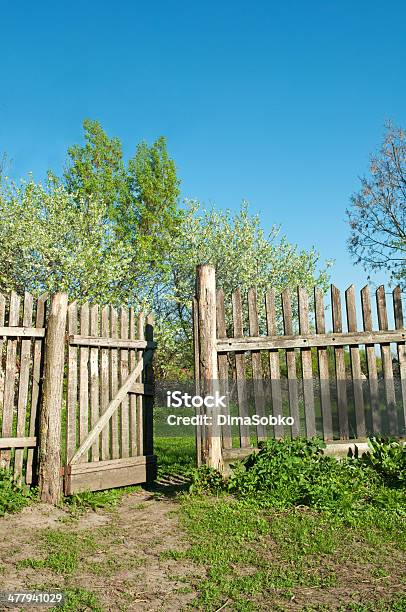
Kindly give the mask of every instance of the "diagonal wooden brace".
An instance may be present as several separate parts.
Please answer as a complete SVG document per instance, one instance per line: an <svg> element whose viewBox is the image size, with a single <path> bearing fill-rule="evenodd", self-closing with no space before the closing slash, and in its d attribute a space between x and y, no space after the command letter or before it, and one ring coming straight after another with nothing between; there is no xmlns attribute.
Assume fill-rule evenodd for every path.
<svg viewBox="0 0 406 612"><path fill-rule="evenodd" d="M79 459L87 452L110 419L113 414L118 408L120 404L130 390L137 379L147 364L151 361L153 354L153 349L149 349L143 354L143 358L138 363L135 369L132 371L118 391L114 398L109 403L105 411L84 440L73 456L70 462L71 465L78 463Z"/></svg>

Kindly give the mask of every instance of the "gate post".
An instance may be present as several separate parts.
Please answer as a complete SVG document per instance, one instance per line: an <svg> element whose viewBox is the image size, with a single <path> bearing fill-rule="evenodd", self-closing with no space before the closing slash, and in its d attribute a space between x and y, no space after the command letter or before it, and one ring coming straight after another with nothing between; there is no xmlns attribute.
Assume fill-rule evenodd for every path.
<svg viewBox="0 0 406 612"><path fill-rule="evenodd" d="M150 396L144 396L143 400L144 432L144 440L143 447L145 456L153 456L153 416L154 398ZM150 314L146 317L145 338L148 341L153 342L154 338L154 317ZM144 379L145 384L154 388L154 377L153 360L145 366ZM153 469L148 475L148 481L152 481L156 478L156 474Z"/></svg>
<svg viewBox="0 0 406 612"><path fill-rule="evenodd" d="M61 412L64 371L64 352L68 297L66 293L58 293L53 296L47 326L45 342L45 356L43 394L39 418L39 486L41 501L53 504L59 503L62 496L61 458L60 454L61 448Z"/></svg>
<svg viewBox="0 0 406 612"><path fill-rule="evenodd" d="M196 286L198 317L198 338L199 358L198 371L195 376L200 383L200 390L202 396L215 395L219 388L218 381L216 313L216 289L215 268L210 265L198 265L197 270ZM205 433L203 437L205 447L202 451L202 461L211 467L223 472L221 429L217 422L218 407L204 407L204 413L207 417L208 423L204 425Z"/></svg>

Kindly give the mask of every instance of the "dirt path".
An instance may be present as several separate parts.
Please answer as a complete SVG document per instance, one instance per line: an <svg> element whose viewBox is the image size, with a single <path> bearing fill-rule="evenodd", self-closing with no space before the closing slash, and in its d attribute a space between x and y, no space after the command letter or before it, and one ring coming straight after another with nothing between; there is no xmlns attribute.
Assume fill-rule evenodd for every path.
<svg viewBox="0 0 406 612"><path fill-rule="evenodd" d="M183 562L166 557L164 552L173 549L180 550L187 545L182 540L182 532L178 524L175 502L167 497L157 497L156 493L141 491L128 494L113 511L88 511L75 519L66 511L40 504L34 505L15 515L10 515L0 520L1 563L0 568L0 590L29 589L43 585L78 592L84 606L78 609L97 609L96 604L86 604L86 597L79 589L96 594L103 610L132 610L136 611L181 610L196 596L186 584L186 576L202 577L201 570L191 563ZM72 569L69 563L72 552L76 566Z"/></svg>

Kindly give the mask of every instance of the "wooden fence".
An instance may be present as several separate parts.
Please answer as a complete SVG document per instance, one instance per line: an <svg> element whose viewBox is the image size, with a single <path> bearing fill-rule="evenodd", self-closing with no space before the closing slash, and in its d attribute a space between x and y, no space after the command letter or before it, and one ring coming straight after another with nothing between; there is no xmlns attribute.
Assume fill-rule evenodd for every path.
<svg viewBox="0 0 406 612"><path fill-rule="evenodd" d="M29 484L36 480L38 435L38 424L39 408L41 396L47 296L43 295L36 300L27 292L22 299L13 291L10 296L0 295L0 421L1 425L0 450L0 467L12 469L17 480L23 480Z"/></svg>
<svg viewBox="0 0 406 612"><path fill-rule="evenodd" d="M384 287L376 290L376 316L378 329L374 329L374 311L368 287L361 290L362 330L357 319L357 300L353 285L345 293L346 326L342 314L342 298L337 288L331 287L331 327L326 321L325 298L318 288L310 298L302 288L293 297L285 290L280 297L270 290L261 295L251 288L246 298L236 289L229 303L221 290L216 291L214 268L199 266L193 318L197 391L207 396L218 391L227 398L226 413L244 418L253 411L261 416L271 415L276 421L270 427L259 422L255 430L242 420L237 429L228 423L217 425L217 406L206 410L213 422L198 429L198 460L222 469L224 461L243 456L268 436L320 435L327 441L363 440L371 433L405 434L406 410L406 341L400 288L392 292L394 329L390 329ZM63 486L66 494L152 480L156 473L152 429L153 377L151 363L155 347L152 318L135 315L133 309L73 303L69 305L65 294L35 299L27 292L22 300L14 291L8 298L0 296L0 467L11 469L18 480L39 484L43 501L59 502ZM287 425L277 419L288 415L293 420Z"/></svg>
<svg viewBox="0 0 406 612"><path fill-rule="evenodd" d="M148 481L155 477L156 460L153 454L152 421L153 381L152 358L156 344L153 339L153 319L140 313L137 318L133 309L83 304L80 308L76 302L69 305L66 294L57 294L50 299L45 294L36 300L28 293L22 299L13 291L9 297L0 296L0 467L12 470L17 480L30 484L39 484L42 500L54 503L59 501L63 486L66 494L87 489L94 490Z"/></svg>
<svg viewBox="0 0 406 612"><path fill-rule="evenodd" d="M331 330L326 320L326 312L323 292L316 288L311 297L301 287L293 297L287 289L279 296L271 289L259 296L254 288L244 297L238 288L231 297L231 304L226 303L222 289L216 291L215 270L210 266L199 266L197 274L197 295L194 301L194 329L195 373L197 385L203 394L211 394L216 389L227 398L226 416L234 413L240 418L237 433L228 423L217 426L218 409L210 413L212 425L197 428L197 444L199 459L221 470L224 462L249 454L258 442L270 436L321 436L327 441L365 440L367 435L384 433L404 437L406 418L406 331L404 327L401 290L398 286L392 292L394 329L390 330L384 286L376 290L376 310L378 329L373 330L373 306L368 285L361 290L362 330L358 325L355 288L351 285L345 293L346 330L343 322L341 293L336 287L331 286ZM254 412L260 416L273 415L275 423L271 428L259 423L253 431L248 417ZM279 417L291 417L288 428ZM391 346L395 347L396 353L392 355Z"/></svg>

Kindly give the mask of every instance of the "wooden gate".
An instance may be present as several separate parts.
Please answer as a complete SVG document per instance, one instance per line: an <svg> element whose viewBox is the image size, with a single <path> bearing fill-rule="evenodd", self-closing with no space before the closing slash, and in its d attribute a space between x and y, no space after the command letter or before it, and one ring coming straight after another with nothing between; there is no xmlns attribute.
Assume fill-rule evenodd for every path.
<svg viewBox="0 0 406 612"><path fill-rule="evenodd" d="M145 319L142 313L136 318L134 310L122 307L118 311L109 305L100 309L97 305L84 304L79 308L75 302L68 306L68 355L66 425L66 462L64 472L64 489L66 495L86 490L97 490L152 481L156 475L156 458L153 454L153 382L152 359L156 344L153 339L153 321L150 316Z"/></svg>
<svg viewBox="0 0 406 612"><path fill-rule="evenodd" d="M42 501L59 503L62 491L62 472L65 494L88 490L96 490L146 482L155 479L156 459L153 453L153 378L152 359L156 344L153 339L153 321L151 316L135 315L134 309L122 307L117 310L110 306L68 304L67 294L58 293L50 298L45 294L37 299L27 292L23 299L13 291L8 298L0 294L0 467L12 471L17 481L39 485Z"/></svg>
<svg viewBox="0 0 406 612"><path fill-rule="evenodd" d="M296 296L285 290L280 297L271 289L259 294L252 288L245 297L238 288L227 302L222 290L216 290L215 269L207 265L198 267L197 282L197 295L194 301L194 328L195 374L198 386L205 395L219 386L222 395L227 393L230 382L236 385L236 398L226 407L229 414L232 407L239 418L238 430L232 431L228 423L216 429L212 426L199 427L197 433L198 459L222 471L225 462L241 458L251 452L258 442L269 437L319 436L330 443L341 441L341 448L350 446L347 441L364 442L369 434L406 437L406 332L403 315L401 290L397 286L392 293L394 329L390 329L384 286L376 290L376 309L373 305L368 285L360 293L362 330L357 321L356 294L353 284L345 293L345 325L342 312L344 304L339 290L331 285L331 328L327 322L323 292L316 288L310 297L304 289L298 288ZM260 423L255 429L249 424L250 409L261 416L272 415L277 420L272 427L263 427ZM282 416L291 418L288 426L279 421Z"/></svg>

